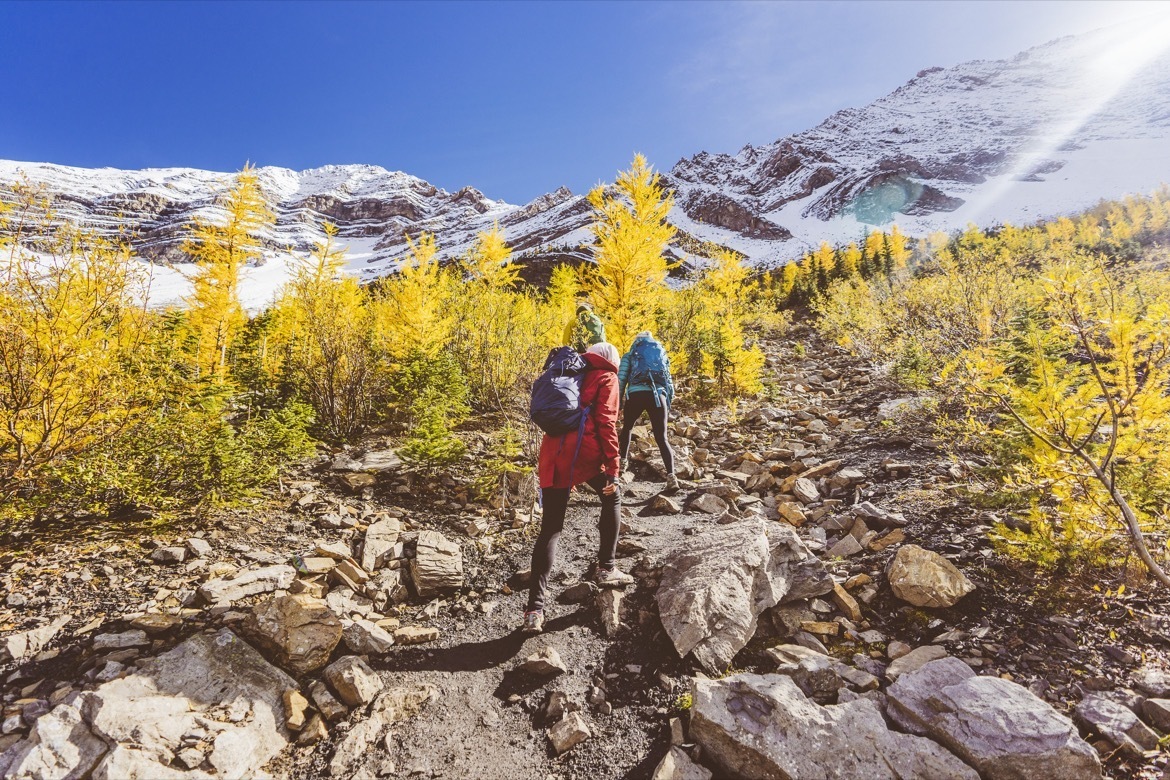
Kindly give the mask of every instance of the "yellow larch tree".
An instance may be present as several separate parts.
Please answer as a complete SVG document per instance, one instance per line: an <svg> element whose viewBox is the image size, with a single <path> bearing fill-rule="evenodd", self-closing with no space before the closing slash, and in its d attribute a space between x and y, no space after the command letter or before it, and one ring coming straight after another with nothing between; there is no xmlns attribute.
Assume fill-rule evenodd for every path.
<svg viewBox="0 0 1170 780"><path fill-rule="evenodd" d="M240 270L249 262L260 258L263 245L261 233L275 222L275 217L268 207L254 166L247 165L237 176L233 186L219 202L225 213L223 222L195 220L189 237L181 248L196 262L196 270L192 277L192 291L186 300L188 307L188 325L194 345L194 357L197 367L218 382L226 381L228 355L234 341L248 320L239 299Z"/></svg>
<svg viewBox="0 0 1170 780"><path fill-rule="evenodd" d="M589 201L596 211L592 230L596 240L593 248L596 267L590 291L595 304L607 322L607 338L621 350L627 349L636 334L655 320L669 267L665 251L677 230L665 220L673 204L672 196L664 190L659 177L641 154L636 154L630 169L619 174L612 193L599 186L589 193Z"/></svg>
<svg viewBox="0 0 1170 780"><path fill-rule="evenodd" d="M423 232L416 241L409 239L409 255L401 264L396 274L386 282L377 310L376 324L378 337L386 352L396 360L403 360L414 353L433 358L450 342L456 322L449 308L459 282L454 273L441 265L434 236Z"/></svg>

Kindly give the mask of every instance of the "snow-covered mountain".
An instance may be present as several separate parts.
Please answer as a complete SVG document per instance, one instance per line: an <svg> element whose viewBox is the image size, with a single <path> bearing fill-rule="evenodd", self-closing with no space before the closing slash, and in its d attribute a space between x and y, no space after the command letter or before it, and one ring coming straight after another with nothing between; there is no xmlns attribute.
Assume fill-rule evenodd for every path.
<svg viewBox="0 0 1170 780"><path fill-rule="evenodd" d="M676 195L671 220L680 229L679 256L705 240L733 247L761 265L784 262L823 240L840 241L895 222L910 235L963 227L968 223L1027 222L1088 207L1101 198L1150 191L1170 178L1170 29L1118 27L1054 41L1006 60L969 62L952 68L928 68L895 91L862 108L841 110L814 128L762 146L747 146L734 155L701 153L677 163L663 178ZM297 172L280 168L257 169L277 216L266 263L250 270L244 288L249 308L262 307L288 273L289 253L305 254L319 237L322 220L336 222L349 249L349 269L368 279L390 273L407 248L406 236L433 231L445 257L463 254L481 231L498 221L516 252L535 258L578 253L589 237L590 208L584 198L563 188L520 206L493 200L470 187L451 194L409 174L363 165L342 165ZM129 230L140 255L159 262L153 296L159 304L177 299L185 288L179 244L192 216L215 216L214 195L230 185L231 174L177 168L130 171L0 161L0 186L25 176L54 194L60 214L105 231Z"/></svg>

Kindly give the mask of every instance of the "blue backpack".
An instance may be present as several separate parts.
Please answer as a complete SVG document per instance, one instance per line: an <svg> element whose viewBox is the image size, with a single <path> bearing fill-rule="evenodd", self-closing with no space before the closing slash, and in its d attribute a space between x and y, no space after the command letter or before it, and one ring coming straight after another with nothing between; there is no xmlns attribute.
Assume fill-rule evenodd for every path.
<svg viewBox="0 0 1170 780"><path fill-rule="evenodd" d="M581 430L590 407L580 408L581 384L587 369L587 364L579 353L570 346L553 349L546 360L543 373L534 382L530 406L530 419L546 433L552 435L566 434L574 430Z"/></svg>
<svg viewBox="0 0 1170 780"><path fill-rule="evenodd" d="M631 359L629 385L648 385L655 388L666 388L669 380L669 372L667 368L667 358L665 350L661 343L652 339L643 338L634 342L629 355Z"/></svg>

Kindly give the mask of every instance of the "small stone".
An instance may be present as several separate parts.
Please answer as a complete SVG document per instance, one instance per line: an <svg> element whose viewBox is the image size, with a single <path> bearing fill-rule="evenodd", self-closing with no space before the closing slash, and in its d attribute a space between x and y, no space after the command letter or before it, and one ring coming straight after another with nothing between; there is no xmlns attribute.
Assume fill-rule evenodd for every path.
<svg viewBox="0 0 1170 780"><path fill-rule="evenodd" d="M857 602L840 584L834 583L832 593L830 594L833 601L843 614L852 621L857 622L861 621L863 617L861 610Z"/></svg>
<svg viewBox="0 0 1170 780"><path fill-rule="evenodd" d="M151 554L151 560L157 563L181 563L185 561L187 552L186 547L165 547L154 550Z"/></svg>
<svg viewBox="0 0 1170 780"><path fill-rule="evenodd" d="M302 729L296 740L296 744L300 746L312 745L324 739L328 738L328 730L322 717L318 714L313 714Z"/></svg>
<svg viewBox="0 0 1170 780"><path fill-rule="evenodd" d="M913 648L908 644L902 641L894 640L887 645L887 655L891 660L895 660L909 654Z"/></svg>
<svg viewBox="0 0 1170 780"><path fill-rule="evenodd" d="M803 477L799 477L793 484L792 491L796 498L805 504L810 504L820 500L820 494L814 482L810 479Z"/></svg>
<svg viewBox="0 0 1170 780"><path fill-rule="evenodd" d="M185 544L188 550L197 558L205 558L209 557L212 551L211 545L205 540L197 537L193 537L186 540Z"/></svg>
<svg viewBox="0 0 1170 780"><path fill-rule="evenodd" d="M905 674L917 670L927 663L947 657L947 652L944 647L937 645L926 645L899 656L887 667L886 674L889 679L893 681Z"/></svg>
<svg viewBox="0 0 1170 780"><path fill-rule="evenodd" d="M309 702L299 690L293 689L286 689L282 695L285 712L285 725L290 729L299 731L306 725L306 711L309 706Z"/></svg>
<svg viewBox="0 0 1170 780"><path fill-rule="evenodd" d="M521 671L542 676L552 676L566 672L567 668L556 649L551 647L547 647L531 655L517 667Z"/></svg>
<svg viewBox="0 0 1170 780"><path fill-rule="evenodd" d="M1153 698L1170 698L1170 673L1153 665L1146 665L1133 674L1134 686L1146 696Z"/></svg>
<svg viewBox="0 0 1170 780"><path fill-rule="evenodd" d="M94 637L93 642L93 647L95 651L140 647L149 645L150 641L145 631L141 630L132 630L120 633L101 634Z"/></svg>
<svg viewBox="0 0 1170 780"><path fill-rule="evenodd" d="M1077 720L1096 731L1132 758L1141 759L1144 750L1155 750L1158 744L1158 736L1145 724L1140 721L1134 712L1127 707L1101 695L1089 695L1076 706L1075 715Z"/></svg>
<svg viewBox="0 0 1170 780"><path fill-rule="evenodd" d="M780 516L791 525L797 527L801 527L806 523L807 517L800 504L786 501L778 503L776 509Z"/></svg>
<svg viewBox="0 0 1170 780"><path fill-rule="evenodd" d="M682 508L676 501L665 495L659 494L653 497L648 505L648 513L655 515L676 515L682 513Z"/></svg>
<svg viewBox="0 0 1170 780"><path fill-rule="evenodd" d="M711 493L703 493L691 501L689 505L691 509L708 514L721 515L728 511L729 505L721 498Z"/></svg>
<svg viewBox="0 0 1170 780"><path fill-rule="evenodd" d="M606 588L601 590L596 597L597 606L600 612L602 625L605 636L611 638L624 628L622 621L622 604L625 594L618 590Z"/></svg>
<svg viewBox="0 0 1170 780"><path fill-rule="evenodd" d="M562 720L549 729L547 733L554 750L557 755L563 754L575 746L590 738L592 734L584 720L579 713L570 712Z"/></svg>
<svg viewBox="0 0 1170 780"><path fill-rule="evenodd" d="M827 554L828 558L847 558L862 552L863 549L856 538L850 534L846 534L836 543L829 550Z"/></svg>
<svg viewBox="0 0 1170 780"><path fill-rule="evenodd" d="M1143 701L1141 708L1146 721L1163 733L1170 733L1170 699L1147 699Z"/></svg>
<svg viewBox="0 0 1170 780"><path fill-rule="evenodd" d="M840 627L838 623L834 622L812 621L802 621L800 625L801 630L813 634L823 636L837 636Z"/></svg>
<svg viewBox="0 0 1170 780"><path fill-rule="evenodd" d="M319 556L326 557L340 561L351 557L351 550L349 544L339 541L334 542L317 544L314 552Z"/></svg>
<svg viewBox="0 0 1170 780"><path fill-rule="evenodd" d="M907 537L902 528L896 528L880 536L873 539L867 545L868 549L874 552L880 552L894 545L903 543Z"/></svg>
<svg viewBox="0 0 1170 780"><path fill-rule="evenodd" d="M348 648L356 654L375 655L384 654L390 652L395 642L394 637L371 621L356 618L343 629L343 638Z"/></svg>
<svg viewBox="0 0 1170 780"><path fill-rule="evenodd" d="M160 613L147 613L133 619L130 623L131 628L141 630L150 635L155 636L164 634L181 624L182 620L178 617L172 615Z"/></svg>
<svg viewBox="0 0 1170 780"><path fill-rule="evenodd" d="M382 680L366 663L356 656L346 656L326 667L323 674L342 702L352 707L368 704L384 687Z"/></svg>
<svg viewBox="0 0 1170 780"><path fill-rule="evenodd" d="M437 640L440 636L440 630L436 627L412 625L402 627L395 630L393 635L396 643L404 645L411 645L429 642Z"/></svg>
<svg viewBox="0 0 1170 780"><path fill-rule="evenodd" d="M339 701L333 695L321 681L313 681L310 685L309 692L314 705L326 719L332 722L344 718L348 713L347 708Z"/></svg>
<svg viewBox="0 0 1170 780"><path fill-rule="evenodd" d="M176 755L178 762L190 770L196 769L201 766L205 758L204 754L193 746L179 751Z"/></svg>

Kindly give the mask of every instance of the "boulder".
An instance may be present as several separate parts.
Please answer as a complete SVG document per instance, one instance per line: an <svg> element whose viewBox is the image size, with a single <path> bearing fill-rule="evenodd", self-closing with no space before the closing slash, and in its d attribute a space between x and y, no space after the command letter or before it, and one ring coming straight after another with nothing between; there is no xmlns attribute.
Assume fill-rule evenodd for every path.
<svg viewBox="0 0 1170 780"><path fill-rule="evenodd" d="M682 748L673 744L668 752L657 766L650 780L710 780L713 776L710 770L694 762Z"/></svg>
<svg viewBox="0 0 1170 780"><path fill-rule="evenodd" d="M288 744L288 732L285 728L282 692L297 685L289 676L266 662L256 651L225 628L217 633L197 634L159 657L143 661L135 672L68 699L36 722L30 736L0 756L0 776L19 778L186 778L191 776L172 765L188 734L206 734L208 769L198 777L249 777L262 775L261 768ZM184 763L194 760L186 752L177 759Z"/></svg>
<svg viewBox="0 0 1170 780"><path fill-rule="evenodd" d="M864 778L868 780L979 780L976 772L943 747L928 739L889 730L876 704L864 697L841 705L821 706L809 700L792 679L782 675L741 674L719 680L693 679L690 737L701 746L704 760L720 778L767 778L771 780L802 780L806 778Z"/></svg>
<svg viewBox="0 0 1170 780"><path fill-rule="evenodd" d="M1098 694L1093 694L1085 697L1075 708L1075 718L1084 726L1095 731L1131 758L1140 759L1144 751L1157 749L1159 736L1136 716L1131 709L1117 702Z"/></svg>
<svg viewBox="0 0 1170 780"><path fill-rule="evenodd" d="M556 649L551 647L547 647L531 655L517 667L521 671L541 676L552 676L566 672L567 668Z"/></svg>
<svg viewBox="0 0 1170 780"><path fill-rule="evenodd" d="M728 511L729 505L724 499L712 493L703 493L690 501L689 506L691 510L709 514L721 515Z"/></svg>
<svg viewBox="0 0 1170 780"><path fill-rule="evenodd" d="M368 451L360 458L361 470L376 472L394 471L399 469L403 466L403 462L394 449L389 449L378 451Z"/></svg>
<svg viewBox="0 0 1170 780"><path fill-rule="evenodd" d="M458 544L450 541L436 531L422 531L418 536L416 556L411 564L411 573L415 588L420 598L429 598L461 588L463 584L463 566L462 551Z"/></svg>
<svg viewBox="0 0 1170 780"><path fill-rule="evenodd" d="M10 634L0 638L0 663L12 662L21 663L39 653L60 631L72 618L72 615L62 615L46 625L32 630Z"/></svg>
<svg viewBox="0 0 1170 780"><path fill-rule="evenodd" d="M947 559L938 554L908 543L899 549L888 568L887 577L895 596L915 606L945 608L953 606L958 600L975 589L974 585Z"/></svg>
<svg viewBox="0 0 1170 780"><path fill-rule="evenodd" d="M706 670L722 673L755 633L759 614L779 603L826 593L832 589L832 580L823 564L810 553L790 526L746 520L737 524L719 526L690 538L665 558L662 577L656 596L662 622L680 657L691 653Z"/></svg>
<svg viewBox="0 0 1170 780"><path fill-rule="evenodd" d="M345 656L324 669L323 675L341 700L350 707L361 706L370 702L384 687L382 680L366 663L356 656Z"/></svg>
<svg viewBox="0 0 1170 780"><path fill-rule="evenodd" d="M373 655L384 654L390 652L395 643L392 635L371 621L356 618L343 628L343 636L346 646L353 652L358 654Z"/></svg>
<svg viewBox="0 0 1170 780"><path fill-rule="evenodd" d="M1142 713L1146 721L1156 728L1164 733L1170 732L1170 700L1166 699L1146 699L1142 704Z"/></svg>
<svg viewBox="0 0 1170 780"><path fill-rule="evenodd" d="M181 563L186 560L187 548L180 546L175 546L171 547L162 547L157 549L152 552L150 557L153 562L162 564L171 563Z"/></svg>
<svg viewBox="0 0 1170 780"><path fill-rule="evenodd" d="M1101 766L1096 751L1080 737L1073 723L1022 686L997 677L977 677L962 661L946 657L903 675L887 691L890 717L908 731L929 735L976 768L985 780L1087 780L1101 777Z"/></svg>
<svg viewBox="0 0 1170 780"><path fill-rule="evenodd" d="M675 501L671 498L662 494L658 494L653 497L648 504L647 513L654 515L676 515L682 512L682 507Z"/></svg>
<svg viewBox="0 0 1170 780"><path fill-rule="evenodd" d="M296 577L296 569L287 565L275 565L241 573L230 578L208 580L199 587L198 594L205 603L213 605L228 605L245 597L289 588Z"/></svg>
<svg viewBox="0 0 1170 780"><path fill-rule="evenodd" d="M396 519L388 518L373 523L368 528L363 542L361 564L362 569L368 572L372 572L388 563L395 551L395 547L401 534L401 523Z"/></svg>
<svg viewBox="0 0 1170 780"><path fill-rule="evenodd" d="M592 734L582 716L576 712L571 712L566 714L564 718L552 726L547 733L553 748L557 755L562 754L584 741L590 738Z"/></svg>
<svg viewBox="0 0 1170 780"><path fill-rule="evenodd" d="M243 633L278 664L299 676L317 670L324 666L344 634L338 617L325 603L303 594L274 597L255 606L242 626Z"/></svg>
<svg viewBox="0 0 1170 780"><path fill-rule="evenodd" d="M1170 698L1170 672L1148 663L1135 672L1133 677L1135 687L1146 696L1154 698Z"/></svg>

